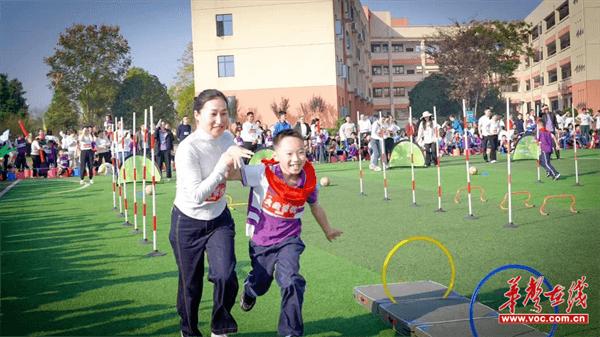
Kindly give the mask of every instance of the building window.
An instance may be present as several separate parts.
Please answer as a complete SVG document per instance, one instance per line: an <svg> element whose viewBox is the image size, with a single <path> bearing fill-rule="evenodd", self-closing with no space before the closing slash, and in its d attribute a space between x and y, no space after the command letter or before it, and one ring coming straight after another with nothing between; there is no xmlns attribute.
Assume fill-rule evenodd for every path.
<svg viewBox="0 0 600 337"><path fill-rule="evenodd" d="M390 92L389 87L385 87L387 88L382 88L383 90L383 97L388 97L390 96Z"/></svg>
<svg viewBox="0 0 600 337"><path fill-rule="evenodd" d="M565 80L571 77L571 63L568 63L561 66L561 79L564 80Z"/></svg>
<svg viewBox="0 0 600 337"><path fill-rule="evenodd" d="M388 45L389 44L385 43L381 45L382 49L382 53L388 53Z"/></svg>
<svg viewBox="0 0 600 337"><path fill-rule="evenodd" d="M395 53L403 52L404 51L404 47L403 44L392 44L392 51Z"/></svg>
<svg viewBox="0 0 600 337"><path fill-rule="evenodd" d="M232 55L228 55L224 56L218 56L218 77L233 77L235 76L234 65L234 56Z"/></svg>
<svg viewBox="0 0 600 337"><path fill-rule="evenodd" d="M530 91L531 89L531 82L532 81L529 80L525 81L525 85L526 91Z"/></svg>
<svg viewBox="0 0 600 337"><path fill-rule="evenodd" d="M393 68L393 74L395 75L404 74L404 66L402 65L394 65Z"/></svg>
<svg viewBox="0 0 600 337"><path fill-rule="evenodd" d="M393 96L396 97L402 97L406 96L406 91L404 87L394 87L393 90Z"/></svg>
<svg viewBox="0 0 600 337"><path fill-rule="evenodd" d="M355 54L359 62L361 59L361 53L359 48L357 47L356 46Z"/></svg>
<svg viewBox="0 0 600 337"><path fill-rule="evenodd" d="M230 14L218 14L220 15L216 15L216 28L217 36L221 37L224 36L229 36L233 35L232 22L232 15Z"/></svg>
<svg viewBox="0 0 600 337"><path fill-rule="evenodd" d="M568 32L559 38L560 40L560 46L561 50L568 48L570 45L570 32Z"/></svg>
<svg viewBox="0 0 600 337"><path fill-rule="evenodd" d="M540 25L536 25L531 31L532 41L537 39L541 33L541 27Z"/></svg>
<svg viewBox="0 0 600 337"><path fill-rule="evenodd" d="M533 83L534 89L540 87L538 86L542 86L544 84L543 81L543 76L539 75L538 75L533 78L534 85Z"/></svg>
<svg viewBox="0 0 600 337"><path fill-rule="evenodd" d="M373 88L373 97L374 97L378 98L383 97L383 88Z"/></svg>
<svg viewBox="0 0 600 337"><path fill-rule="evenodd" d="M372 66L372 73L374 76L378 76L382 75L382 71L381 66Z"/></svg>
<svg viewBox="0 0 600 337"><path fill-rule="evenodd" d="M536 63L543 59L543 53L541 49L537 49L539 50L534 50L533 62Z"/></svg>
<svg viewBox="0 0 600 337"><path fill-rule="evenodd" d="M549 15L544 19L544 20L546 24L546 30L548 30L552 28L555 24L556 23L555 19L555 15L554 11Z"/></svg>
<svg viewBox="0 0 600 337"><path fill-rule="evenodd" d="M556 40L553 41L547 45L546 44L547 56L549 57L555 54L556 54Z"/></svg>
<svg viewBox="0 0 600 337"><path fill-rule="evenodd" d="M342 23L341 20L337 19L335 21L335 32L336 36L340 37L343 33L342 27Z"/></svg>
<svg viewBox="0 0 600 337"><path fill-rule="evenodd" d="M411 74L415 74L415 69L407 69L406 72L406 74L411 75Z"/></svg>
<svg viewBox="0 0 600 337"><path fill-rule="evenodd" d="M389 75L389 68L386 64L386 66L382 66L383 75Z"/></svg>
<svg viewBox="0 0 600 337"><path fill-rule="evenodd" d="M561 21L569 15L569 4L568 0L564 2L557 10L559 14L559 21Z"/></svg>
<svg viewBox="0 0 600 337"><path fill-rule="evenodd" d="M374 53L379 53L383 52L381 50L381 44L371 44L371 52Z"/></svg>
<svg viewBox="0 0 600 337"><path fill-rule="evenodd" d="M548 71L548 83L553 83L557 81L558 79L557 70L555 69L553 70Z"/></svg>
<svg viewBox="0 0 600 337"><path fill-rule="evenodd" d="M405 48L406 52L413 52L415 51L414 48L415 47L407 47Z"/></svg>

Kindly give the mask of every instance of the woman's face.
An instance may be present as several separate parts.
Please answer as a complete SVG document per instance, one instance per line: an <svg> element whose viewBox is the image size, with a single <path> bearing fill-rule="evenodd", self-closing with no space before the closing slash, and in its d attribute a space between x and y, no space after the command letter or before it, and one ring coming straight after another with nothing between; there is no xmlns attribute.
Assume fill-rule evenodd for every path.
<svg viewBox="0 0 600 337"><path fill-rule="evenodd" d="M194 112L194 117L199 128L203 130L214 138L221 136L227 129L229 122L227 106L225 102L222 98L214 98L213 100L207 101L199 112L197 111Z"/></svg>

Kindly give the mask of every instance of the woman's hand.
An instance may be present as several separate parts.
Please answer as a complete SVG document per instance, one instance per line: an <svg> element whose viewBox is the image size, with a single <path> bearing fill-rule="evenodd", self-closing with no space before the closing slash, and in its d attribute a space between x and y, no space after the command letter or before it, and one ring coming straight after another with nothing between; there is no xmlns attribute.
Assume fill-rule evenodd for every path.
<svg viewBox="0 0 600 337"><path fill-rule="evenodd" d="M226 160L226 164L231 168L235 169L239 169L242 158L251 158L254 153L249 150L239 146L233 145L228 148L226 152L221 156L222 160Z"/></svg>

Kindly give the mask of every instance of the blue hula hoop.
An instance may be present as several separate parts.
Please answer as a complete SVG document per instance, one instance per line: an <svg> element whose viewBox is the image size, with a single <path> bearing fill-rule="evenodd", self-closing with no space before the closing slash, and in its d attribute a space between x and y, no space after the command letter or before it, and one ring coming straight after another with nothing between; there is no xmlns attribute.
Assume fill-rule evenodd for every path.
<svg viewBox="0 0 600 337"><path fill-rule="evenodd" d="M493 270L484 277L479 283L475 289L472 296L470 301L469 312L469 320L471 332L474 337L479 337L475 326L474 319L474 306L479 292L481 288L491 277L500 272L510 269L518 269L527 271L531 273L537 277L543 276L540 272L530 267L525 265L513 264L508 264L497 268ZM547 337L552 337L557 329L558 325L554 323ZM553 287L552 285L544 276L543 283L552 291ZM558 306L554 306L554 311L557 315L559 312Z"/></svg>

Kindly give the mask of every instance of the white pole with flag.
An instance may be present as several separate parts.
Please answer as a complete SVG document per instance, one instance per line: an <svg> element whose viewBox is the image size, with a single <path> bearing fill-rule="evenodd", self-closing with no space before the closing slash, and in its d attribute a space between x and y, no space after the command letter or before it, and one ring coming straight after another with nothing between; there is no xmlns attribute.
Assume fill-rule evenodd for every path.
<svg viewBox="0 0 600 337"><path fill-rule="evenodd" d="M442 207L442 198L441 175L440 162L439 139L439 126L437 122L437 110L436 106L433 107L434 117L435 138L436 144L436 155L437 177L437 184L438 206L436 212L445 212Z"/></svg>
<svg viewBox="0 0 600 337"><path fill-rule="evenodd" d="M381 154L380 158L383 169L384 194L384 200L390 200L389 196L388 195L388 186L386 170L387 158L383 158L387 155L385 149L385 145L383 137L379 135L377 136L380 136L380 142L381 149L380 154ZM379 121L378 121L380 129L383 127L382 122L382 114L380 110L379 112Z"/></svg>
<svg viewBox="0 0 600 337"><path fill-rule="evenodd" d="M508 223L504 226L510 228L514 228L518 226L513 222L512 213L512 183L511 160L511 139L510 134L511 129L510 118L510 100L507 96L506 101L506 120L507 142L507 184L508 206Z"/></svg>
<svg viewBox="0 0 600 337"><path fill-rule="evenodd" d="M155 172L156 174L155 165L155 144L153 119L153 106L150 106L150 127L151 149L152 175L152 210L153 232L153 248L152 252L147 255L151 257L162 256L167 255L158 251L157 246L157 228L156 205L156 181Z"/></svg>
<svg viewBox="0 0 600 337"><path fill-rule="evenodd" d="M137 181L136 158L136 150L137 146L136 131L136 112L133 112L132 132L133 150L132 149L133 157L132 155L133 161L133 190L134 212L134 228L132 233L136 234L139 233L138 225L137 220Z"/></svg>
<svg viewBox="0 0 600 337"><path fill-rule="evenodd" d="M357 138L358 157L359 167L359 182L360 194L361 196L365 196L363 185L363 177L364 175L362 167L361 145L361 139L360 128L357 128L359 132L358 131ZM357 127L360 120L360 114L358 110L357 111Z"/></svg>
<svg viewBox="0 0 600 337"><path fill-rule="evenodd" d="M148 109L144 109L144 116L143 141L143 166L142 195L142 234L143 236L141 242L143 244L149 243L147 239L147 234L146 217L147 213L146 192L147 168L146 164L147 156L148 132L148 124L147 120L148 116Z"/></svg>
<svg viewBox="0 0 600 337"><path fill-rule="evenodd" d="M125 155L125 135L123 117L121 117L121 123L120 127L121 133L122 157L122 167L121 165L122 173L122 183L123 189L124 207L125 221L122 226L131 226L128 220L128 207L126 181Z"/></svg>
<svg viewBox="0 0 600 337"><path fill-rule="evenodd" d="M462 103L464 123L464 132L465 152L465 156L467 181L468 203L468 215L464 218L469 219L475 219L477 218L473 215L472 206L471 188L470 167L469 161L470 157L470 152L468 140L467 114L466 113L466 102L463 98Z"/></svg>
<svg viewBox="0 0 600 337"><path fill-rule="evenodd" d="M413 151L414 144L413 142L415 130L414 130L412 122L413 119L412 114L412 106L409 106L409 121L410 129L411 131L409 135L410 139L410 152L411 174L411 178L412 200L412 206L416 206L416 190L415 192L416 185L415 181L414 162L414 149Z"/></svg>
<svg viewBox="0 0 600 337"><path fill-rule="evenodd" d="M539 129L537 126L537 120L539 117L539 111L540 107L536 103L536 111L535 109L536 115L535 119L536 131L536 141L538 145L538 158L536 159L537 177L537 183L541 183L540 162L539 157L541 154L541 145L539 139Z"/></svg>
<svg viewBox="0 0 600 337"><path fill-rule="evenodd" d="M112 186L113 206L113 210L117 210L116 203L116 174L118 169L116 165L116 163L115 156L116 158L115 135L114 137L115 132L114 132L109 136L112 136L111 149L112 174Z"/></svg>
<svg viewBox="0 0 600 337"><path fill-rule="evenodd" d="M574 125L575 123L575 115L574 110L572 107L571 109L573 116L573 125L572 123L573 129L573 136L572 134L573 140L574 157L575 167L575 179L576 181L575 186L580 186L579 177L578 167L577 146L577 131Z"/></svg>

